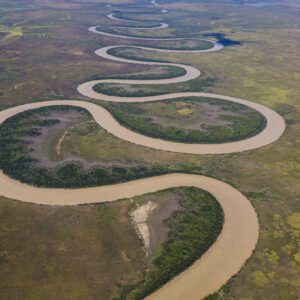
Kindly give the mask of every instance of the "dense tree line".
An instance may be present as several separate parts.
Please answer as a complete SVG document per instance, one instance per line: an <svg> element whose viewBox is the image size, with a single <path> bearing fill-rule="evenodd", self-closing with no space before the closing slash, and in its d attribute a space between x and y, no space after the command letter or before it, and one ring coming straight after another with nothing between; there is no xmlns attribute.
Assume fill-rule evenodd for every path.
<svg viewBox="0 0 300 300"><path fill-rule="evenodd" d="M54 187L69 188L95 186L123 182L135 179L167 173L167 169L159 165L130 167L113 167L109 168L99 167L94 167L86 172L80 163L72 162L60 165L55 168L51 169L44 168L38 165L36 160L30 156L31 148L31 144L27 138L40 135L41 128L45 126L52 126L60 120L48 119L40 119L36 117L38 113L43 113L50 109L69 110L68 106L51 108L43 108L32 111L27 111L19 114L5 121L0 127L0 167L5 174L20 181L37 186L46 187ZM85 110L75 108L71 108L83 111Z"/></svg>
<svg viewBox="0 0 300 300"><path fill-rule="evenodd" d="M266 125L266 119L259 113L253 110L238 104L228 102L224 107L228 110L233 111L238 111L240 109L242 113L238 115L223 115L222 119L232 122L233 125L227 126L214 126L208 125L202 126L204 131L192 129L188 129L177 127L170 125L163 125L153 122L153 119L143 110L136 105L134 106L130 104L104 104L113 115L117 119L119 123L132 130L151 137L167 140L188 143L221 143L235 141L247 138L255 135L263 129ZM214 103L214 101L209 101L210 103Z"/></svg>
<svg viewBox="0 0 300 300"><path fill-rule="evenodd" d="M162 73L151 74L151 70L148 74L134 74L136 73L130 74L122 74L106 76L100 75L93 75L88 78L88 80L92 80L111 79L123 79L142 80L146 80L171 78L185 75L186 74L186 70L182 68L173 66L169 66L171 67L163 67L165 71L160 72Z"/></svg>
<svg viewBox="0 0 300 300"><path fill-rule="evenodd" d="M205 50L213 47L213 44L209 41L207 41L204 39L199 38L199 40L195 40L192 36L190 40L197 41L197 46L193 46L193 47L185 45L185 41L189 41L189 37L184 36L179 34L180 35L176 35L173 39L181 38L186 40L182 40L182 45L167 45L163 45L164 41L160 41L160 44L150 45L143 42L143 44L138 42L135 43L136 46L144 46L150 48L162 49L171 50ZM125 27L121 29L107 26L99 26L98 25L97 30L108 33L131 37L149 38L150 37L145 34L141 34L137 35L133 33L130 31L131 27L131 26L127 28ZM170 43L167 39L165 43ZM146 25L145 28L147 28Z"/></svg>
<svg viewBox="0 0 300 300"><path fill-rule="evenodd" d="M93 88L96 92L101 93L108 95L114 96L133 97L142 97L149 96L162 95L177 92L196 92L203 91L209 87L213 86L215 79L207 77L209 78L199 78L192 80L187 84L183 86L176 84L170 84L159 87L156 85L143 85L143 84L136 86L128 84L128 89L124 88L118 84L113 83L109 84L105 83L96 84ZM152 79L155 79L154 75Z"/></svg>
<svg viewBox="0 0 300 300"><path fill-rule="evenodd" d="M138 300L143 299L152 292L160 287L179 273L188 267L198 258L206 252L216 239L221 231L224 220L223 211L219 204L213 196L207 192L196 188L181 188L176 190L180 197L180 202L182 209L172 214L166 221L170 229L168 235L168 239L157 252L152 261L153 265L149 272L145 274L143 280L135 286L132 285L124 287L120 295L116 300Z"/></svg>

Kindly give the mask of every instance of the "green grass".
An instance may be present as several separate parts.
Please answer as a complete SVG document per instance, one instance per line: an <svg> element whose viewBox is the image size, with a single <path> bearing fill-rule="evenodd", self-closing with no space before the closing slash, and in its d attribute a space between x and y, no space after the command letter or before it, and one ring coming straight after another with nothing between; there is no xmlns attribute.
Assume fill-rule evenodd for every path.
<svg viewBox="0 0 300 300"><path fill-rule="evenodd" d="M169 227L168 240L162 244L159 250L152 259L152 266L149 272L147 272L141 282L135 286L125 286L121 296L114 299L140 300L161 286L189 266L206 251L215 240L222 229L223 221L223 213L220 206L213 196L206 192L195 188L179 188L173 190L180 198L180 203L182 210L175 212L165 221Z"/></svg>
<svg viewBox="0 0 300 300"><path fill-rule="evenodd" d="M121 124L132 130L151 137L178 142L193 143L221 143L245 139L255 135L265 127L266 121L264 117L259 113L242 105L222 100L201 98L200 100L182 98L181 99L141 104L104 104L117 120ZM203 110L196 105L199 103L206 103L220 107L225 111L235 113L235 115L228 115L222 114L214 120L217 124L218 119L225 121L232 122L232 124L227 126L222 125L210 125L206 124L202 125L203 131L195 129L188 129L188 126L194 123L198 120L199 122L205 118ZM162 119L165 123L164 125L160 124L155 121L155 117Z"/></svg>
<svg viewBox="0 0 300 300"><path fill-rule="evenodd" d="M119 47L113 48L108 50L108 54L118 57L133 60L143 61L156 62L167 62L167 60L152 58L146 58L148 57L144 54L147 53L151 53L151 50L148 50L135 48L123 46L124 47Z"/></svg>
<svg viewBox="0 0 300 300"><path fill-rule="evenodd" d="M139 72L127 74L120 74L108 76L98 75L93 75L88 78L88 80L112 79L127 79L136 80L155 79L159 79L172 78L182 76L186 74L185 70L181 68L173 66L159 66L161 67L157 67L152 70L145 72Z"/></svg>
<svg viewBox="0 0 300 300"><path fill-rule="evenodd" d="M109 83L102 83L96 84L93 88L96 92L111 96L136 97L142 97L159 95L163 95L171 93L182 92L196 92L205 91L214 86L217 80L212 77L201 76L199 78L192 80L187 83L180 83L157 85L148 84L146 85L142 84L136 85L125 84Z"/></svg>
<svg viewBox="0 0 300 300"><path fill-rule="evenodd" d="M67 112L75 108L63 106L59 107L47 107L21 113L5 121L0 127L0 166L4 173L22 182L42 187L54 187L69 188L95 186L117 183L166 173L169 169L155 164L148 166L143 165L128 167L117 166L107 167L96 166L88 170L84 170L84 168L79 162L73 161L59 165L55 168L46 168L39 165L37 159L30 155L31 148L30 143L25 139L34 136L39 136L43 127L50 126L58 122L58 120L52 119L40 120L39 115L44 114L51 110L57 110ZM76 108L76 110L88 117L91 117L85 110ZM85 131L79 134L86 135ZM87 118L81 122L87 122ZM97 127L96 123L92 124Z"/></svg>
<svg viewBox="0 0 300 300"><path fill-rule="evenodd" d="M282 114L287 122L287 130L281 139L269 146L244 153L215 156L184 155L153 150L128 143L109 135L103 129L91 130L87 136L73 131L63 145L63 155L77 155L88 160L131 162L139 164L150 164L154 162L173 168L181 167L186 170L212 176L233 185L246 195L255 207L260 219L260 240L252 257L238 275L217 295L217 299L236 300L294 300L300 298L300 288L299 284L300 270L297 260L299 249L299 237L296 230L290 226L291 216L300 211L298 198L300 193L299 177L300 161L300 144L297 138L300 130L299 81L299 17L295 2L286 2L280 6L271 6L264 8L255 8L242 4L230 4L218 2L173 1L162 5L169 12L160 16L142 15L141 19L168 22L172 28L151 33L156 36L170 36L202 37L205 33L220 32L235 40L243 41L243 45L238 47L227 47L219 52L203 54L148 53L145 57L149 59L158 59L187 64L197 67L208 77L217 79L212 86L206 87L196 80L194 86L189 82L169 87L174 91L184 90L197 91L199 86L210 92L244 98L273 108ZM30 102L52 99L58 95L68 100L81 98L75 87L93 74L103 76L148 71L148 67L117 63L99 59L92 52L99 47L122 44L132 44L130 40L102 38L98 35L88 34L85 28L97 24L105 24L110 9L102 9L106 2L101 0L83 4L64 1L1 1L0 8L1 24L8 26L26 20L22 25L23 37L11 40L9 51L16 50L21 54L11 54L6 61L1 59L1 78L0 109ZM73 235L75 241L72 247L77 254L88 258L74 272L67 274L68 266L77 264L62 264L57 274L65 272L63 278L56 276L58 282L68 288L67 292L50 283L36 299L51 297L49 290L58 292L51 299L67 297L73 291L72 297L98 299L102 296L107 299L105 291L113 288L115 275L121 273L122 261L117 267L119 273L106 273L112 269L112 263L94 271L95 260L91 262L92 253L86 253L81 247L87 244L87 240L76 240L81 237L80 231ZM36 235L40 223L32 223L32 234L24 235L22 230L28 227L20 220L30 214L25 210L12 216L9 227L4 217L12 214L25 204L6 200L9 204L5 211L2 207L0 221L1 233L6 232L0 245L10 247L14 238L20 253L40 239L34 236L50 238L46 233ZM3 285L8 287L8 294L20 291L35 293L39 276L34 276L30 284L20 285L18 280L12 278L31 268L39 268L38 260L22 259L17 255L8 255L8 260L16 259L14 264L1 265ZM251 274L260 270L269 282L263 287L257 286ZM87 228L88 222L94 211L90 210L82 222L82 230ZM27 250L36 256L37 249L47 249L51 243ZM107 274L106 287L97 289L101 282L96 280L101 276L102 280ZM111 229L103 224L102 229L104 242L106 234L111 234ZM81 287L83 281L96 283L87 289ZM96 244L95 252L101 254L101 245ZM281 222L273 220L273 215L280 215ZM29 28L31 26L49 26L42 29ZM79 124L83 130L91 124ZM79 281L70 275L80 274ZM44 38L39 38L38 33L46 34ZM92 268L85 268L90 261ZM43 214L41 225L46 220ZM15 88L20 82L24 85ZM107 255L105 261L111 262ZM10 298L17 299L15 294ZM18 58L11 61L10 57ZM276 254L279 258L275 263Z"/></svg>
<svg viewBox="0 0 300 300"><path fill-rule="evenodd" d="M4 35L4 36L1 40L0 38L0 43L7 43L12 40L16 38L22 37L23 35L22 27L16 26L8 27L0 24L0 34L3 33Z"/></svg>
<svg viewBox="0 0 300 300"><path fill-rule="evenodd" d="M177 251L181 251L180 246L191 246L197 251L189 253L189 257L184 260L177 261L176 268L172 268L172 275L201 255L204 250L217 236L222 226L222 212L219 206L212 196L205 192L194 188L177 188L159 192L153 194L157 202L167 201L169 194L175 193L184 209L175 213L166 222L171 229L169 242L163 244L155 257L155 268L149 273L145 273L144 256L140 241L130 220L130 212L136 204L147 200L147 195L134 198L133 201L125 200L107 204L97 204L59 207L43 206L13 201L4 198L0 199L1 224L0 249L0 275L3 279L0 283L0 291L3 299L54 299L86 298L104 300L110 299L124 295L130 290L134 289L141 291L140 279L149 276L166 266L162 259L175 257ZM174 239L180 238L182 234L191 235L190 239L182 240L182 244L174 244ZM178 232L177 227L184 225L185 230ZM198 235L191 234L196 225ZM19 243L27 239L30 243Z"/></svg>
<svg viewBox="0 0 300 300"><path fill-rule="evenodd" d="M94 299L105 300L110 299L118 294L120 284L124 282L137 282L144 271L143 261L144 253L131 221L129 213L132 205L129 201L123 201L111 204L103 204L59 207L43 206L16 202L0 197L1 225L0 248L0 289L1 299L44 299L48 300L57 299L65 300L70 299Z"/></svg>
<svg viewBox="0 0 300 300"><path fill-rule="evenodd" d="M213 45L210 41L206 41L205 38L196 40L197 39L190 39L186 38L185 40L175 41L177 40L171 40L159 41L159 44L156 40L155 42L147 41L142 43L138 41L135 41L135 45L142 45L151 48L161 49L174 50L205 50L213 47ZM97 30L108 33L122 35L122 36L141 37L140 34L136 35L135 34L131 35L130 33L130 29L99 26ZM192 45L188 45L191 40L194 44ZM178 36L175 38L184 38L186 37L182 37ZM145 35L141 36L144 37L148 37Z"/></svg>

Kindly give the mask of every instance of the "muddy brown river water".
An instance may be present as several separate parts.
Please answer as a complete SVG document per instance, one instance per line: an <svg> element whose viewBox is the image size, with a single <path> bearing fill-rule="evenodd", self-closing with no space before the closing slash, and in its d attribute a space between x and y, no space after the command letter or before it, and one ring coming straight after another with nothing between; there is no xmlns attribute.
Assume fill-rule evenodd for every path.
<svg viewBox="0 0 300 300"><path fill-rule="evenodd" d="M189 268L145 299L151 300L198 300L217 290L238 272L252 253L258 240L259 228L257 216L251 204L246 197L230 185L215 179L199 175L185 174L171 174L159 176L106 186L77 189L62 189L38 188L21 183L0 172L0 195L20 201L48 205L75 205L89 203L109 202L141 195L175 187L190 186L205 190L212 194L220 204L223 210L225 220L223 228L216 241L208 251ZM78 86L78 92L90 98L118 102L139 102L154 101L184 97L203 97L216 98L242 104L254 109L261 113L267 120L266 127L254 137L236 142L220 144L187 144L166 141L145 136L133 132L119 124L105 108L89 102L74 100L57 100L33 103L14 107L0 112L0 124L9 118L21 112L45 106L66 105L81 107L89 111L97 123L106 130L117 137L135 144L164 151L195 154L218 154L239 152L259 148L275 142L283 133L285 129L285 123L282 117L271 109L257 103L234 97L208 93L196 93L188 92L146 97L124 97L110 96L95 92L92 88L99 83L150 84L165 84L182 82L196 78L201 74L199 70L191 66L181 64L148 62L125 59L113 56L107 53L111 49L122 45L101 48L96 51L97 55L107 59L125 63L135 63L147 65L172 66L180 67L186 70L185 75L169 79L151 80L121 80L117 79L97 80L86 82ZM212 48L205 50L166 50L132 46L136 48L162 52L195 53L206 53L221 50L224 45L212 40ZM117 35L99 31L96 27L92 27L88 30L94 33L129 39L147 39ZM168 26L164 23L151 29L161 29ZM111 13L108 17L117 20ZM161 41L166 39L155 38L154 40Z"/></svg>

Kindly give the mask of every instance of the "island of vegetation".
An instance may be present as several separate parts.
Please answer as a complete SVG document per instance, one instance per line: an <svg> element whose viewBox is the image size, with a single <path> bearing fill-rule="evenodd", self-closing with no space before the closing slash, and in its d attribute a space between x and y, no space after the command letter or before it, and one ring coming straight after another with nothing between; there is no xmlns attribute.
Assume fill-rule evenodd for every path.
<svg viewBox="0 0 300 300"><path fill-rule="evenodd" d="M258 112L243 105L218 99L204 98L180 98L180 99L141 103L129 104L131 103L104 103L105 106L121 124L132 130L145 135L166 140L188 143L222 143L235 141L245 139L258 134L266 125L266 119Z"/></svg>

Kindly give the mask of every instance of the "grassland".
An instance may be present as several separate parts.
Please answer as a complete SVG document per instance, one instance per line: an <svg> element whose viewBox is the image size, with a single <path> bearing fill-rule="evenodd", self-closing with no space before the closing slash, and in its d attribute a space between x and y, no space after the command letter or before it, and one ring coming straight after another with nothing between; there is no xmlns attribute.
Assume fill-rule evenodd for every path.
<svg viewBox="0 0 300 300"><path fill-rule="evenodd" d="M163 243L152 259L152 264L150 270L145 274L143 279L135 286L127 286L123 287L123 291L118 299L140 300L161 286L186 268L191 265L194 260L202 255L216 239L222 228L224 219L221 207L215 199L209 193L193 188L181 188L177 189L172 189L171 192L175 193L179 198L181 209L175 212L168 218L165 221L169 228L168 236L168 240ZM160 194L166 196L166 190Z"/></svg>
<svg viewBox="0 0 300 300"><path fill-rule="evenodd" d="M253 110L240 105L216 99L204 99L183 98L176 100L168 100L159 102L136 104L104 104L118 121L118 122L134 131L141 133L145 135L166 140L189 143L221 143L244 139L255 135L265 127L266 122L263 116Z"/></svg>
<svg viewBox="0 0 300 300"><path fill-rule="evenodd" d="M73 157L73 159L64 161L51 168L51 163L54 155L46 158L47 153L60 152L55 156L60 156L61 148L61 144L69 131L75 131L82 136L88 136L90 131L99 128L99 127L85 110L61 106L53 108L41 108L36 110L23 112L19 114L15 117L7 120L0 127L0 143L1 147L0 156L0 165L3 172L19 181L42 187L56 187L67 188L96 186L127 181L166 173L168 171L165 167L153 164L151 165L124 165L112 164L107 166L95 163L89 167L85 167L86 163ZM44 134L45 130L63 122L58 116L50 116L54 112L59 113L66 116L75 112L79 113L77 116L77 123L72 122L65 128L62 135L58 127L51 134L51 130ZM46 150L37 151L40 144L45 145ZM85 130L80 129L76 123L82 124L86 124ZM61 138L55 134L56 132L60 133Z"/></svg>
<svg viewBox="0 0 300 300"><path fill-rule="evenodd" d="M159 43L152 41L146 41L146 45L150 48L174 50L205 50L213 47L213 43L210 42L203 39L189 39L185 40L171 40L159 41ZM148 37L148 34L142 35L138 34L136 35L131 33L132 29L130 28L121 28L113 27L97 26L97 30L101 32L119 35L133 37ZM137 41L136 45L145 45L145 41L141 42ZM184 36L182 37L178 36L178 38L185 38Z"/></svg>
<svg viewBox="0 0 300 300"><path fill-rule="evenodd" d="M98 75L97 74L89 77L89 81L90 80L110 79L108 78L116 79L135 79L139 80L146 79L160 79L176 77L181 76L186 74L185 70L179 67L171 66L162 66L158 68L153 68L148 71L142 71L134 73L130 73L130 75L126 74L120 74L108 76Z"/></svg>
<svg viewBox="0 0 300 300"><path fill-rule="evenodd" d="M158 59L189 64L199 68L207 77L214 78L214 83L205 90L243 98L263 104L277 110L285 119L288 125L284 136L273 145L245 153L215 156L182 155L151 150L121 141L101 130L84 137L74 131L62 144L62 155L75 154L89 161L133 161L139 164L156 163L212 176L232 184L247 196L255 207L260 219L260 238L257 248L252 257L238 275L216 295L214 299L247 300L265 299L276 300L292 300L300 298L299 269L299 233L298 221L300 185L300 143L297 137L300 129L299 82L299 4L286 0L283 5L263 7L253 7L237 3L171 1L160 6L168 10L168 14L140 17L149 20L154 19L170 23L172 28L151 33L156 36L182 36L201 37L205 34L221 33L234 40L243 42L240 46L232 46L216 53L187 55L147 52L145 59ZM2 26L9 27L26 19L25 23L16 25L22 28L23 36L10 40L1 51L1 88L0 109L28 102L58 98L81 99L76 90L77 84L85 81L92 75L102 76L144 72L148 70L145 66L137 66L108 61L95 56L93 51L102 46L120 44L119 40L86 32L88 26L100 24L117 24L104 16L112 10L98 1L89 0L83 3L54 1L1 1L0 12ZM112 224L107 221L100 227L104 234L99 236L95 230L83 235L96 211L85 206L64 209L52 208L53 218L47 223L43 214L40 223L36 223L27 209L28 205L1 198L1 215L11 217L9 225L4 217L0 218L1 230L9 264L2 268L1 284L9 288L0 291L15 293L22 290L22 295L13 294L11 298L35 299L45 295L59 286L68 279L70 290L74 291L74 296L98 299L100 294L109 299L109 294L98 292L112 290L112 279L121 274L121 269L128 271L128 264L116 258L110 251L100 263L110 263L103 268L95 269L97 264L89 259L93 253L85 251L93 249L95 255L100 255L105 235L110 237ZM39 293L32 289L33 283L38 276L29 277L27 270L32 270L30 274L35 274L51 253L43 256L33 254L39 253L36 249L48 249L57 239L44 231L38 235L39 224L47 224L49 228L63 228L58 221L63 211L68 209L86 210L86 217L82 221L82 229L71 236L70 240L74 256L65 256L64 261L73 257L84 257L76 263L64 263L55 274L65 274L61 280L53 276L58 283L45 287L41 284ZM114 246L122 250L129 239L135 242L136 248L127 248L138 258L141 250L133 230L125 234L122 230L130 224L128 219L116 231L119 238L113 240ZM33 278L30 284L20 286L17 274L28 279ZM25 247L35 260L22 259L21 253ZM97 282L93 285L79 289L82 281ZM176 85L176 89L188 90L191 83ZM32 206L31 210L45 210L49 208ZM57 288L61 295L69 296L62 288ZM118 272L114 271L113 262L120 262L116 267ZM27 236L24 228L33 228ZM80 273L80 282L72 276ZM130 40L122 40L121 44L130 44ZM100 286L104 280L107 284L103 290ZM93 241L99 237L104 237L97 243ZM78 265L77 272L70 272ZM83 248L95 244L95 248ZM139 263L136 270L142 270ZM13 252L14 246L19 252ZM121 238L126 235L126 242Z"/></svg>
<svg viewBox="0 0 300 300"><path fill-rule="evenodd" d="M204 252L215 239L222 227L222 211L214 198L205 192L190 188L177 188L153 194L157 202L168 201L170 194L176 194L182 206L181 210L171 215L167 221L170 228L170 239L162 245L160 250L153 259L155 265L149 273L145 273L144 256L144 251L130 219L130 212L137 204L146 201L147 196L136 197L132 201L126 200L108 204L82 205L62 208L20 203L6 199L2 197L0 203L1 225L0 247L1 263L0 275L2 279L0 285L1 299L70 299L83 298L104 300L113 298L122 299L129 291L143 293L146 283L151 290L164 282L167 278L179 272ZM180 247L190 247L196 251L191 251L183 258L180 254ZM180 244L174 242L180 234L190 236ZM155 273L161 275L155 281L149 282ZM166 263L176 259L176 264L171 263L171 270ZM27 245L20 244L20 240L28 240ZM193 235L195 225L199 235ZM179 226L186 229L182 231L176 230ZM141 299L136 295L133 299Z"/></svg>
<svg viewBox="0 0 300 300"><path fill-rule="evenodd" d="M128 200L112 204L78 206L61 208L18 203L1 197L0 205L1 217L1 250L0 293L2 299L77 299L81 298L106 300L116 296L119 290L118 286L124 282L137 282L144 271L143 263L144 253L141 247L141 243L135 233L134 227L130 221L129 209L132 205Z"/></svg>
<svg viewBox="0 0 300 300"><path fill-rule="evenodd" d="M122 95L128 97L139 97L159 95L168 94L171 92L188 91L198 92L203 91L207 91L210 87L214 85L215 80L213 78L204 76L190 81L188 85L184 83L180 83L164 85L142 85L121 84L115 83L108 83L106 84L102 83L96 84L93 88L96 92L101 93L112 96L120 96Z"/></svg>
<svg viewBox="0 0 300 300"><path fill-rule="evenodd" d="M12 42L14 40L18 38L23 36L22 28L17 26L9 27L7 27L3 25L1 25L0 28L0 36L2 35L0 42L1 45Z"/></svg>

